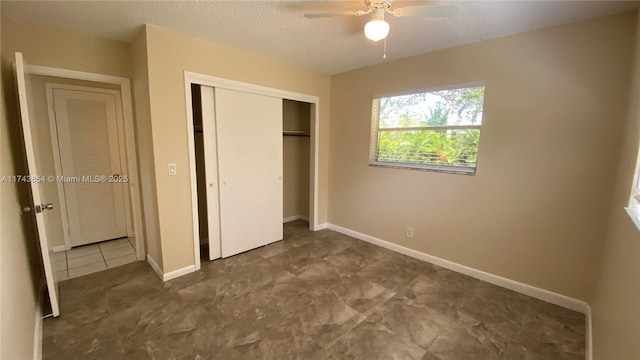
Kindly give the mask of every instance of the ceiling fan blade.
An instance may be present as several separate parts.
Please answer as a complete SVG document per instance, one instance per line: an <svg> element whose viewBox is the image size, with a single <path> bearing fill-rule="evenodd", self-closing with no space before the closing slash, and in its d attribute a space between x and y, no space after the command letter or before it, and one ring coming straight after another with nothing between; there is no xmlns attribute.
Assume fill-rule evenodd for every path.
<svg viewBox="0 0 640 360"><path fill-rule="evenodd" d="M438 17L452 17L456 16L459 10L459 6L449 5L428 5L424 6L410 6L387 11L397 17L417 16Z"/></svg>
<svg viewBox="0 0 640 360"><path fill-rule="evenodd" d="M304 17L307 18L311 19L316 18L333 17L338 16L361 16L368 13L368 11L358 10L354 10L352 11L341 11L322 13L308 14L304 14Z"/></svg>

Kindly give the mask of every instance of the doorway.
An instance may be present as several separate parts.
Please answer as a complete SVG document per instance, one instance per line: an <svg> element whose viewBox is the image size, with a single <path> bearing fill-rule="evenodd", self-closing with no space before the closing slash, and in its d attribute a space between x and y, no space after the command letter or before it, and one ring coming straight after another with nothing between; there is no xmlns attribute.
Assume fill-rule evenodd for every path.
<svg viewBox="0 0 640 360"><path fill-rule="evenodd" d="M126 148L124 138L124 125L120 92L102 87L90 87L46 82L46 89L51 141L60 211L66 249L73 247L120 238L134 237L131 209L131 193L125 185L129 178L126 161Z"/></svg>
<svg viewBox="0 0 640 360"><path fill-rule="evenodd" d="M283 125L282 137L283 147L283 223L298 220L309 222L309 207L310 193L309 189L310 165L310 131L311 103L282 99L283 113L282 119Z"/></svg>
<svg viewBox="0 0 640 360"><path fill-rule="evenodd" d="M15 68L19 108L28 173L34 176L38 175L42 180L29 182L31 197L29 203L24 206L22 211L31 213L35 219L36 229L36 235L40 247L47 289L54 317L59 316L58 286L52 260L54 249L49 240L51 229L50 225L61 224L52 214L59 209L53 198L48 198L43 190L45 186L56 186L56 179L52 170L44 177L41 165L47 164L51 165L52 161L43 160L41 154L51 153L52 146L42 148L38 146L37 138L48 138L37 133L46 126L37 127L35 120L31 114L35 105L32 96L32 90L30 78L34 76L46 76L67 79L105 83L117 86L120 91L124 121L124 134L125 138L128 170L131 177L129 187L132 195L131 199L133 229L136 234L136 256L138 260L144 260L144 244L141 211L140 197L137 179L137 164L130 80L126 78L40 66L26 64L21 53L15 52Z"/></svg>
<svg viewBox="0 0 640 360"><path fill-rule="evenodd" d="M127 207L130 214L130 222L127 226L127 236L134 236L133 243L137 261L146 259L144 233L142 221L142 213L140 189L138 181L138 170L134 129L132 97L130 81L128 78L63 69L28 64L25 68L25 74L32 77L40 77L48 79L52 82L84 82L83 86L95 87L96 82L106 89L118 91L120 95L121 107L123 121L121 126L123 135L125 166L128 179L125 185L130 196L130 201ZM57 232L56 227L62 227L63 221L50 216L45 219L47 232L51 234L51 229ZM50 251L59 252L71 249L71 243L66 240L60 241L65 245L51 246ZM61 186L60 182L44 184L48 186ZM68 235L67 229L59 229L59 233ZM52 165L48 173L54 174L56 170ZM35 151L44 152L36 147ZM47 135L41 138L51 137Z"/></svg>
<svg viewBox="0 0 640 360"><path fill-rule="evenodd" d="M311 230L318 230L317 213L318 198L317 173L318 144L316 137L319 129L318 118L318 97L275 89L193 73L185 72L185 87L189 151L191 184L194 252L196 270L200 269L201 249L200 231L202 219L199 213L196 141L194 121L194 104L192 85L200 85L218 91L225 96L232 93L234 98L249 98L253 101L259 101L264 98L269 97L277 100L273 109L279 111L278 126L280 132L277 149L280 149L279 162L280 173L282 168L282 100L286 99L309 103L309 124L308 137L310 150L308 159L309 165L309 184L308 188L309 226ZM282 206L282 193L279 194L280 207L272 212L278 216L278 230L281 234L283 221ZM230 146L239 144L237 141L230 145L228 137L220 136ZM211 248L211 232L209 229L208 236L209 248ZM233 92L240 92L247 95L241 96ZM282 184L282 174L280 174L280 184ZM213 166L207 166L207 171ZM251 176L244 176L245 180ZM251 94L257 95L254 99ZM257 217L251 217L252 221ZM252 226L247 224L243 227ZM258 141L258 136L254 140Z"/></svg>
<svg viewBox="0 0 640 360"><path fill-rule="evenodd" d="M209 260L228 257L283 239L282 218L283 189L282 166L282 100L276 97L234 90L201 86L200 92L202 108L202 133L195 131L196 147L196 159L204 157L204 165L199 168L204 174L207 185L199 187L199 198L206 197L206 212L203 206L199 209L200 214L207 212L207 217L200 217L199 221L207 225ZM202 152L198 152L198 139L202 140ZM247 219L251 219L251 226L247 226Z"/></svg>

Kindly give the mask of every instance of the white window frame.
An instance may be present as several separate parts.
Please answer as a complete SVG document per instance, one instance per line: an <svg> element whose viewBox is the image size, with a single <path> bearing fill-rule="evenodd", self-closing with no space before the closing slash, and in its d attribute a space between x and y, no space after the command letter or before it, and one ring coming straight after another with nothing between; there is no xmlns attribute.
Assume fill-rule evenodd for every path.
<svg viewBox="0 0 640 360"><path fill-rule="evenodd" d="M383 98L423 93L442 91L465 88L480 87L484 87L486 92L485 80L476 81L452 84L441 86L418 89L413 90L373 95L372 102L370 147L369 156L369 166L429 171L457 174L475 175L479 163L476 159L476 167L470 168L455 166L424 164L420 164L400 162L378 161L377 159L379 144L379 131L418 130L423 130L476 129L480 130L484 121L484 104L482 118L479 125L465 125L443 126L392 128L380 128L379 109L375 109L375 100ZM479 143L478 145L478 154L479 152Z"/></svg>
<svg viewBox="0 0 640 360"><path fill-rule="evenodd" d="M628 205L625 209L627 213L630 217L638 229L640 230L640 149L638 155L636 162L636 164L633 181L628 203Z"/></svg>

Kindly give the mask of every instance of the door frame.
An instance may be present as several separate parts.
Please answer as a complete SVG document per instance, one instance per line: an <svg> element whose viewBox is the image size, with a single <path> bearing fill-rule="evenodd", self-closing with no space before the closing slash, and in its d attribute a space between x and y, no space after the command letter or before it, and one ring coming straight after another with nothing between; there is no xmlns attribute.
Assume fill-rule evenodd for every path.
<svg viewBox="0 0 640 360"><path fill-rule="evenodd" d="M116 76L94 73L72 70L36 65L27 65L25 68L25 73L32 75L48 76L113 84L119 86L122 103L122 108L124 124L124 130L129 178L129 190L131 195L131 199L133 215L133 226L136 245L136 256L138 260L145 260L146 256L144 235L142 222L141 201L139 185L138 168L136 152L136 145L131 88L130 79ZM65 236L65 245L67 240Z"/></svg>
<svg viewBox="0 0 640 360"><path fill-rule="evenodd" d="M54 89L88 92L102 94L113 95L115 99L116 110L117 114L116 118L118 135L118 143L119 155L121 163L126 163L126 152L123 109L121 92L117 90L57 83L45 82L49 122L53 151L54 165L56 177L64 175L62 169L62 160L60 152L57 123L54 105ZM70 234L70 220L66 208L67 208L64 184L63 182L57 182L58 196L64 236L65 246L65 250L72 249L72 244ZM131 216L131 191L125 188L124 193L124 198L126 229L128 237L135 237L135 233ZM128 172L128 168L123 170ZM127 172L125 175L130 176Z"/></svg>
<svg viewBox="0 0 640 360"><path fill-rule="evenodd" d="M194 84L240 91L304 102L311 104L310 117L310 162L309 227L313 232L321 229L318 225L318 193L319 143L318 139L319 129L319 97L305 94L236 81L188 71L184 71L185 98L189 163L189 167L191 183L191 194L193 229L193 242L196 271L201 268L200 255L200 248L196 168L193 116L191 84Z"/></svg>

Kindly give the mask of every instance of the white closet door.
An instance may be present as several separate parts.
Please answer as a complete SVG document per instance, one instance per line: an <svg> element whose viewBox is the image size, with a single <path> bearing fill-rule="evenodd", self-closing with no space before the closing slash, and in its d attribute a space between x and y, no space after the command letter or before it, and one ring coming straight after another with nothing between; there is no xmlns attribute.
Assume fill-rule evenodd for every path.
<svg viewBox="0 0 640 360"><path fill-rule="evenodd" d="M205 168L207 212L207 227L209 254L209 260L217 259L221 257L221 253L219 197L218 154L217 156L217 136L214 105L215 101L213 87L201 86L201 92L203 143L205 163Z"/></svg>
<svg viewBox="0 0 640 360"><path fill-rule="evenodd" d="M80 181L76 183L64 183L72 246L76 246L116 238L127 236L124 194L124 184L118 181L116 174L122 174L122 166L120 156L117 122L117 112L115 95L72 90L55 89L53 93L63 175L69 177L78 177Z"/></svg>
<svg viewBox="0 0 640 360"><path fill-rule="evenodd" d="M283 202L282 175L282 99L220 88L215 88L215 109L218 140L218 152L220 187L221 244L222 258L227 257L283 239L282 224Z"/></svg>

